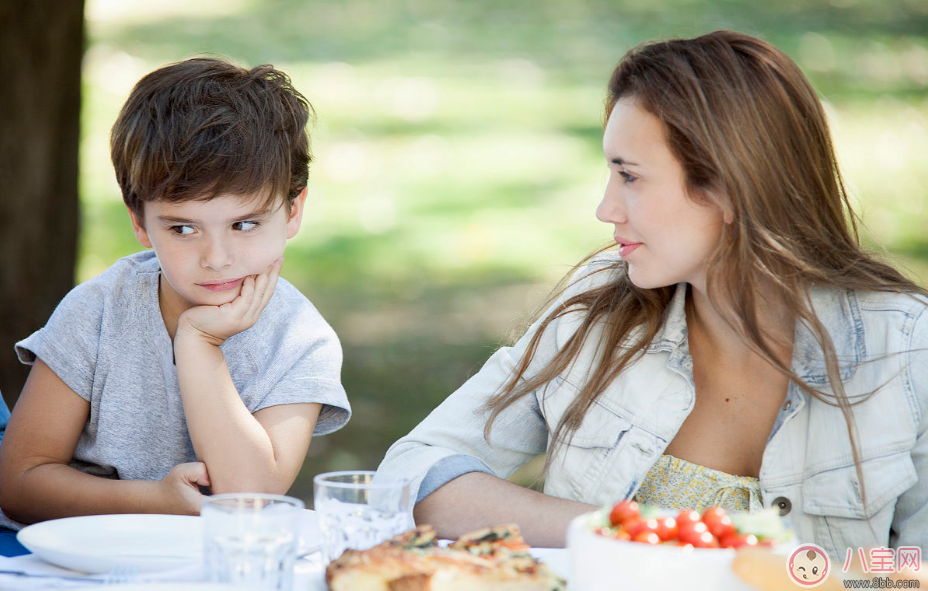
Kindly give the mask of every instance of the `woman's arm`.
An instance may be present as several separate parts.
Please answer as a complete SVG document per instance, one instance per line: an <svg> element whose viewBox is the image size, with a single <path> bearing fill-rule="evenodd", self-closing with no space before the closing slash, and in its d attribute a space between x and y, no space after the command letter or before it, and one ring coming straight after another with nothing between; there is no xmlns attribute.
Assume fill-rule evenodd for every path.
<svg viewBox="0 0 928 591"><path fill-rule="evenodd" d="M209 484L204 465L198 463L182 464L176 467L161 481L126 481L103 478L83 473L69 466L78 440L89 415L90 404L72 390L47 366L37 358L10 419L0 450L0 506L11 519L26 523L77 515L112 513L169 513L198 514L201 498L196 484Z"/></svg>
<svg viewBox="0 0 928 591"><path fill-rule="evenodd" d="M612 280L611 263L594 261L576 272L567 289L514 346L498 349L477 373L441 404L412 431L391 446L378 470L378 475L388 480L409 479L418 501L414 511L417 522L432 524L442 536L452 537L484 526L515 522L530 543L542 546L563 546L569 519L595 508L584 503L550 496L515 485L505 480L519 468L548 449L550 433L555 430L560 413L547 404L561 385L557 381L519 398L498 414L487 439L483 434L488 418L486 403L509 381L542 323L570 297ZM548 364L574 332L582 315L562 311L549 324L537 344L524 377L532 375Z"/></svg>
<svg viewBox="0 0 928 591"><path fill-rule="evenodd" d="M915 405L919 412L916 444L910 453L918 476L918 481L897 499L890 542L892 546L916 546L928 550L928 309L924 309L912 328L907 365L904 370L909 374L904 381L911 385Z"/></svg>
<svg viewBox="0 0 928 591"><path fill-rule="evenodd" d="M440 537L455 538L465 533L484 527L512 523L517 524L527 544L539 547L564 547L568 523L578 515L597 509L594 505L554 497L522 487L492 475L481 472L471 472L455 478L420 501L416 506L414 512L416 523L431 524Z"/></svg>
<svg viewBox="0 0 928 591"><path fill-rule="evenodd" d="M391 446L377 472L386 479L408 479L413 481L414 493L419 500L414 510L415 522L431 524L442 537L452 538L482 527L510 523L517 524L528 542L533 545L555 547L564 545L567 525L573 516L591 510L590 505L549 496L509 482L505 478L546 449L549 429L537 397L533 394L523 396L498 415L488 440L483 437L488 414L482 409L487 399L510 375L523 350L525 338L513 348L500 348L476 374L443 402L411 432Z"/></svg>

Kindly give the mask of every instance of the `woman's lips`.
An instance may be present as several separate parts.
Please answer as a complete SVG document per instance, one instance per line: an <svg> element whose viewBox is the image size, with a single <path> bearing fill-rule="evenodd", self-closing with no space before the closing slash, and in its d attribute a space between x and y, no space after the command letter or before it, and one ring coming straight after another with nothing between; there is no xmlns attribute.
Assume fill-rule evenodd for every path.
<svg viewBox="0 0 928 591"><path fill-rule="evenodd" d="M234 279L225 281L201 283L197 284L211 292L222 292L238 288L242 282L244 278Z"/></svg>
<svg viewBox="0 0 928 591"><path fill-rule="evenodd" d="M637 242L632 242L628 240L618 236L614 236L615 240L619 246L619 253L620 257L624 258L640 246L643 243Z"/></svg>

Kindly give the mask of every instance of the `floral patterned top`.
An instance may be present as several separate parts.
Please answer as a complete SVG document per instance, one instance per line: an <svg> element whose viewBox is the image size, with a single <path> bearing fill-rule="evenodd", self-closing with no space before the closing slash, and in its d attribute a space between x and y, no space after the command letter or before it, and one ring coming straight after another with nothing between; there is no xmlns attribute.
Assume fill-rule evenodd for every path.
<svg viewBox="0 0 928 591"><path fill-rule="evenodd" d="M701 511L710 506L717 506L730 510L753 512L763 508L759 479L746 476L736 476L686 461L670 455L662 455L649 471L635 497L638 502L670 509L695 509Z"/></svg>

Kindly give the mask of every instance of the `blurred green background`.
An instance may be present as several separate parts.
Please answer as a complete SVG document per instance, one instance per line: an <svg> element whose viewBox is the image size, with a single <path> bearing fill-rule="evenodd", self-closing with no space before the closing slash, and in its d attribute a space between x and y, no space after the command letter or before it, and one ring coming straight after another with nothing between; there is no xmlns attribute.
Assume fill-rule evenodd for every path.
<svg viewBox="0 0 928 591"><path fill-rule="evenodd" d="M354 410L353 420L339 433L315 439L292 494L311 500L313 475L325 470L375 468L389 445L410 429L469 376L539 306L558 279L589 251L610 241L612 231L593 217L607 177L600 148L604 85L621 54L646 39L696 35L723 27L759 35L788 52L803 68L826 102L841 162L865 223L864 238L874 249L884 249L924 285L928 277L928 0L628 0L622 1L260 0L87 0L81 148L81 233L78 280L86 280L140 247L135 241L108 161L107 132L135 80L154 68L195 55L216 53L248 66L269 62L286 71L316 109L318 119L311 132L316 160L311 169L307 217L300 235L291 241L283 274L314 302L341 337L345 356L343 380ZM528 482L530 470L516 476Z"/></svg>

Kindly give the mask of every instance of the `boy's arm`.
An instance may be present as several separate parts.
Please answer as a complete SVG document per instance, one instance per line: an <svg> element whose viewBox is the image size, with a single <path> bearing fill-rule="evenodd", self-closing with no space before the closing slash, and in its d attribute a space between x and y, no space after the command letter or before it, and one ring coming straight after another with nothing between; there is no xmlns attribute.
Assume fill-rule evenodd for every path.
<svg viewBox="0 0 928 591"><path fill-rule="evenodd" d="M273 294L282 261L278 260L266 272L245 279L240 296L224 306L195 306L180 316L174 342L178 379L188 428L197 457L208 466L212 493L243 491L285 494L293 483L302 465L321 407L319 403L300 403L267 407L251 414L244 404L233 382L220 345L229 337L253 326Z"/></svg>
<svg viewBox="0 0 928 591"><path fill-rule="evenodd" d="M89 403L74 392L46 365L37 358L13 412L0 451L0 505L6 515L15 520L27 523L66 516L112 513L168 513L197 514L202 497L196 484L209 484L205 466L199 463L182 464L176 467L161 481L126 481L103 478L83 473L69 465L90 410Z"/></svg>

